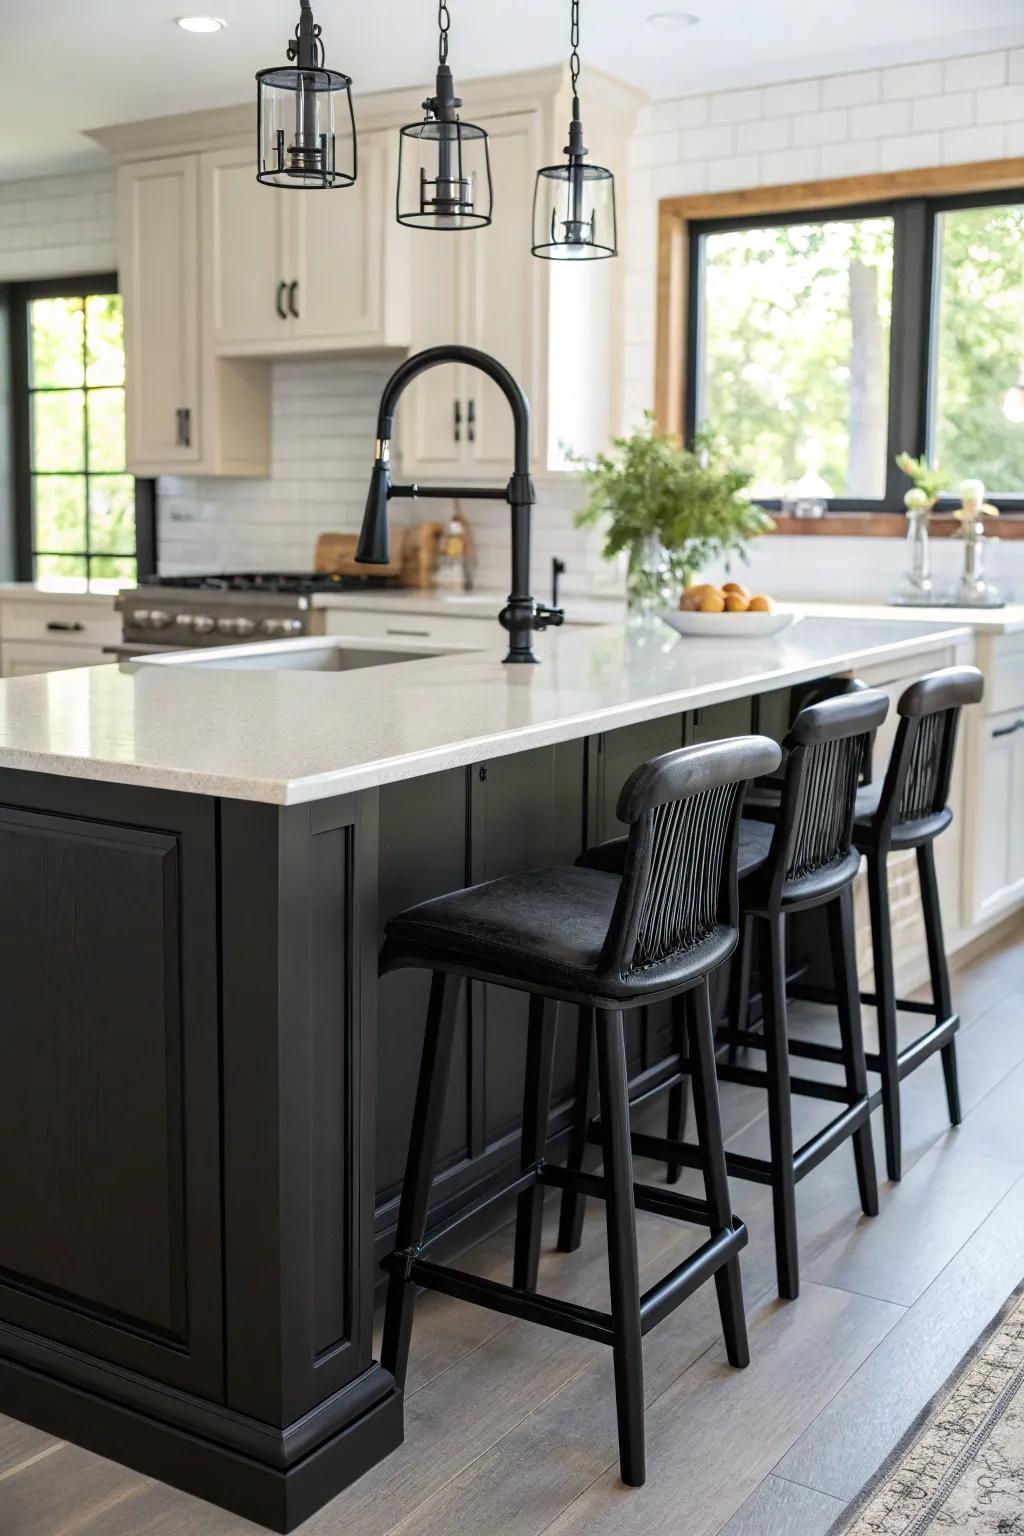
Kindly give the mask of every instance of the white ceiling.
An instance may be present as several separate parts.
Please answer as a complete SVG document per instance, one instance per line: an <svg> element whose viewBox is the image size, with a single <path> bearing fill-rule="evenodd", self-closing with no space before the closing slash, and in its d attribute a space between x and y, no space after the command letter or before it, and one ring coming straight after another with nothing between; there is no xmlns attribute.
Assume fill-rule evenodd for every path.
<svg viewBox="0 0 1024 1536"><path fill-rule="evenodd" d="M298 14L297 0L49 0L44 4L0 0L0 57L4 64L0 109L0 180L60 171L97 156L82 130L123 121L245 101L256 69L278 62ZM589 61L646 89L655 100L717 88L897 63L1024 43L1024 6L1020 0L583 0L583 67ZM313 0L331 64L353 75L358 91L426 83L436 56L436 4L430 0ZM451 59L457 80L554 63L567 52L568 0L450 0L453 21ZM174 25L175 15L204 10L227 19L227 29L213 36L188 35ZM650 13L667 9L690 11L702 18L696 27L656 28L645 20Z"/></svg>

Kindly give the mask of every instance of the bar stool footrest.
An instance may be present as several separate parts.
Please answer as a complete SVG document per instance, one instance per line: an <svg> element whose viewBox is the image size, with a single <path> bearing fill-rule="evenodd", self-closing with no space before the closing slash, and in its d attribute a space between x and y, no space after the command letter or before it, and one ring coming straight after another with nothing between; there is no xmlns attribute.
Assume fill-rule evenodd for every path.
<svg viewBox="0 0 1024 1536"><path fill-rule="evenodd" d="M657 1187L634 1183L633 1188L634 1204L637 1209L709 1227L714 1225L708 1202ZM599 1176L570 1170L558 1165L545 1165L540 1177L542 1183L555 1188L568 1189L592 1198L606 1199L606 1182Z"/></svg>
<svg viewBox="0 0 1024 1536"><path fill-rule="evenodd" d="M662 1321L726 1264L737 1257L748 1241L747 1229L740 1219L734 1218L731 1227L717 1232L662 1279L642 1295L640 1302L641 1332L645 1335Z"/></svg>
<svg viewBox="0 0 1024 1536"><path fill-rule="evenodd" d="M384 1261L384 1269L408 1275L410 1283L508 1315L611 1345L614 1339L612 1320L609 1314L536 1293L522 1290L420 1258L395 1253Z"/></svg>

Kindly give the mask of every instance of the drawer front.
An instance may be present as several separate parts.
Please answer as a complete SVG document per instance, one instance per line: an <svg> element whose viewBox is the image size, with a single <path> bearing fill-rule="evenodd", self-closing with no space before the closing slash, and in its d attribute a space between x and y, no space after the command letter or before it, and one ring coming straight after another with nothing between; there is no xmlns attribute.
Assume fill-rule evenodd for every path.
<svg viewBox="0 0 1024 1536"><path fill-rule="evenodd" d="M1006 711L1024 707L1024 636L1013 635L998 638L993 644L990 681L986 697L986 712L990 714L1000 714Z"/></svg>
<svg viewBox="0 0 1024 1536"><path fill-rule="evenodd" d="M413 641L470 648L503 649L503 633L496 618L468 618L380 611L370 612L329 608L326 612L326 632L331 635L366 636L383 639Z"/></svg>
<svg viewBox="0 0 1024 1536"><path fill-rule="evenodd" d="M6 603L0 608L0 638L4 641L30 641L54 644L86 645L100 648L121 639L121 623L111 601L81 602L55 600L52 604L29 601Z"/></svg>

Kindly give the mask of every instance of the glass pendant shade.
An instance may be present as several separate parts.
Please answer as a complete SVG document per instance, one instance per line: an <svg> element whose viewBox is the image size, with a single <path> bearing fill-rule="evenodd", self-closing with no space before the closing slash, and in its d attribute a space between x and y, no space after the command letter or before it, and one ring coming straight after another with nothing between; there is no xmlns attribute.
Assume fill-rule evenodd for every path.
<svg viewBox="0 0 1024 1536"><path fill-rule="evenodd" d="M567 164L544 167L539 170L535 186L532 253L539 258L557 260L590 260L614 257L617 253L617 228L614 177L607 169L587 163L571 153Z"/></svg>
<svg viewBox="0 0 1024 1536"><path fill-rule="evenodd" d="M487 134L482 128L456 120L441 120L429 116L424 120L401 129L396 217L399 223L416 228L454 231L484 227L492 222L493 194Z"/></svg>
<svg viewBox="0 0 1024 1536"><path fill-rule="evenodd" d="M264 184L294 188L326 188L351 186L357 175L356 131L349 76L324 67L301 67L281 66L258 73L258 180Z"/></svg>

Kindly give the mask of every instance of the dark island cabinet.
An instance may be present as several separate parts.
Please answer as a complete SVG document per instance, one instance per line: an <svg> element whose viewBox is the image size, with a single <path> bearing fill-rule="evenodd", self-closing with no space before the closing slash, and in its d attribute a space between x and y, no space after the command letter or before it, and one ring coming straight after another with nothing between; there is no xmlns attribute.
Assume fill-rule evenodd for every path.
<svg viewBox="0 0 1024 1536"><path fill-rule="evenodd" d="M89 1356L216 1400L224 1395L221 1256L216 804L202 798L19 774L0 777L0 979L0 1322L57 1341Z"/></svg>

